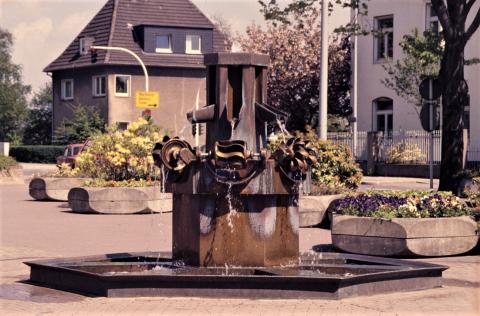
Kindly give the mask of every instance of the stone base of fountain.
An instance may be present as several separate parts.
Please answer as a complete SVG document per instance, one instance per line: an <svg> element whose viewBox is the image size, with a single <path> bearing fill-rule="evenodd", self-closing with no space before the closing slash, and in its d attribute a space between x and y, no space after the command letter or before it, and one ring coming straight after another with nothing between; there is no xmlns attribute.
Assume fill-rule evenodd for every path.
<svg viewBox="0 0 480 316"><path fill-rule="evenodd" d="M337 299L401 291L411 291L441 287L442 273L448 267L420 262L336 253L313 253L301 254L299 264L295 266L269 267L193 267L173 262L169 253L147 253L113 254L97 256L25 262L31 269L30 282L44 286L88 295L114 297L165 296L228 297L261 298L318 298Z"/></svg>

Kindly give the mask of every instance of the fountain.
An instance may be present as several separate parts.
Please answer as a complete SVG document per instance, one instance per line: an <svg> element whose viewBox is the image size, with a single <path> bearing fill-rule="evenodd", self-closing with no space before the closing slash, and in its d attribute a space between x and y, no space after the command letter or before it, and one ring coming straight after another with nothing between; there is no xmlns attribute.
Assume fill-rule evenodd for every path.
<svg viewBox="0 0 480 316"><path fill-rule="evenodd" d="M207 106L188 113L186 118L193 124L206 124L206 146L192 148L188 142L179 138L166 138L154 148L153 154L156 164L166 170L165 190L173 194L173 212L172 216L173 242L171 254L156 253L118 254L90 257L27 262L31 269L30 281L66 290L105 296L181 295L237 297L315 297L338 298L387 292L424 289L440 286L442 272L446 267L426 263L335 253L314 253L299 254L299 216L298 203L300 186L308 176L309 167L315 160L315 150L302 138L288 137L272 151L267 149L267 137L270 126L282 120L285 114L267 105L266 86L268 56L242 53L218 53L205 55L207 70Z"/></svg>

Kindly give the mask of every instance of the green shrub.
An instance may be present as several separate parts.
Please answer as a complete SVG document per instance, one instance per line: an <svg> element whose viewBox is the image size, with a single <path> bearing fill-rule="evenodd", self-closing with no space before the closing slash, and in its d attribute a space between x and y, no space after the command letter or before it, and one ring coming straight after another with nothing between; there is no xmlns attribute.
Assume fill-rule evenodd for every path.
<svg viewBox="0 0 480 316"><path fill-rule="evenodd" d="M332 142L319 139L312 128L307 127L307 133L296 132L297 136L301 137L310 142L317 153L317 161L313 164L311 169L312 187L311 195L335 194L342 193L347 191L356 189L361 182L362 174L360 167L355 161L350 149L344 146L335 144ZM269 142L269 150L273 152L277 149L284 139L290 137L284 134L280 133L270 138Z"/></svg>
<svg viewBox="0 0 480 316"><path fill-rule="evenodd" d="M152 155L152 151L154 144L162 139L159 126L155 125L151 119L147 120L140 117L137 121L130 123L127 129L122 131L115 125L109 127L106 133L94 135L91 139L92 143L91 147L81 153L76 160L76 168L73 170L88 177L110 181L139 180L157 176L159 173L159 169L155 167Z"/></svg>
<svg viewBox="0 0 480 316"><path fill-rule="evenodd" d="M38 145L29 145L27 146L13 146L10 150L10 156L14 157L17 161L22 162L49 163L56 163L56 158L64 153L65 146Z"/></svg>
<svg viewBox="0 0 480 316"><path fill-rule="evenodd" d="M315 131L307 128L306 139L312 142L317 152L317 161L312 167L312 180L314 185L333 187L340 189L356 189L361 182L362 176L361 169L355 161L350 149L344 146L335 144L332 142L318 139Z"/></svg>
<svg viewBox="0 0 480 316"><path fill-rule="evenodd" d="M393 164L400 163L416 163L420 161L425 158L417 144L413 143L409 143L404 141L397 144L390 148L387 152L387 163Z"/></svg>
<svg viewBox="0 0 480 316"><path fill-rule="evenodd" d="M18 165L17 161L14 158L7 156L0 155L0 171L8 171L9 169Z"/></svg>

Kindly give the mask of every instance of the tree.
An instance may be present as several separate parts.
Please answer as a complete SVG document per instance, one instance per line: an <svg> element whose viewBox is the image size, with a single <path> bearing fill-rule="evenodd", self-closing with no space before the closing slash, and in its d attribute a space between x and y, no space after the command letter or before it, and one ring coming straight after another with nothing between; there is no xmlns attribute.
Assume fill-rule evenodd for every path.
<svg viewBox="0 0 480 316"><path fill-rule="evenodd" d="M443 52L439 74L439 80L441 84L443 117L442 138L442 153L439 190L457 192L459 182L456 176L462 169L463 145L463 129L464 125L463 118L464 109L468 101L468 89L464 77L464 69L465 63L464 50L467 43L480 25L480 10L475 11L471 24L467 26L466 20L476 0L431 0L432 7L436 12L443 31L442 31L445 41L445 47Z"/></svg>
<svg viewBox="0 0 480 316"><path fill-rule="evenodd" d="M13 37L7 30L0 28L0 140L15 143L20 143L22 131L27 114L27 96L30 91L30 86L23 84L21 66L13 63L11 57L11 51L13 44Z"/></svg>
<svg viewBox="0 0 480 316"><path fill-rule="evenodd" d="M432 7L436 12L440 23L443 29L442 33L445 41L445 45L440 64L439 77L442 94L442 156L441 161L439 190L457 192L459 182L456 176L462 170L463 150L463 117L464 109L468 101L468 88L464 79L464 68L465 64L464 51L466 45L480 25L480 9L472 10L477 0L431 0ZM315 6L320 0L294 0L282 10L274 0L264 1L259 0L265 17L279 22L292 12L301 12ZM368 8L366 1L352 0L334 0L345 7L357 8L359 16L368 15ZM368 34L375 31L363 28L358 22L362 19L357 19L338 30L351 34ZM473 18L471 23L467 26L467 18L472 11Z"/></svg>
<svg viewBox="0 0 480 316"><path fill-rule="evenodd" d="M268 23L265 30L257 25L248 26L246 36L236 39L244 51L262 53L270 55L270 62L268 76L268 103L281 109L290 114L287 127L294 130L305 130L306 124L314 127L318 125L318 107L319 59L320 45L319 41L318 10L305 10L299 15L295 14L294 23ZM349 95L350 85L349 81L350 71L349 47L344 39L334 39L330 45L330 73L329 92L331 99L329 113L347 116L350 112Z"/></svg>
<svg viewBox="0 0 480 316"><path fill-rule="evenodd" d="M60 144L79 143L85 142L88 138L94 134L105 130L105 122L101 117L97 108L92 106L80 105L76 105L74 108L74 117L70 120L64 120L55 132L55 142Z"/></svg>
<svg viewBox="0 0 480 316"><path fill-rule="evenodd" d="M264 16L265 20L270 21L275 25L278 23L287 24L295 23L295 16L302 15L313 9L319 11L319 5L322 0L292 0L283 8L280 7L276 0L257 0L261 7L260 11ZM370 0L329 0L328 6L330 14L333 10L334 4L344 8L353 8L357 10L358 17L365 16L368 14L368 7L366 3ZM338 29L344 33L358 33L365 34L366 32L362 26L354 21L353 21Z"/></svg>
<svg viewBox="0 0 480 316"><path fill-rule="evenodd" d="M28 112L28 116L23 135L23 144L41 144L43 145L50 144L52 139L52 105L53 101L52 92L52 87L51 83L47 83L35 93L30 104L30 108Z"/></svg>
<svg viewBox="0 0 480 316"><path fill-rule="evenodd" d="M397 95L401 97L410 104L417 106L422 106L422 99L419 92L419 86L422 80L426 77L434 77L438 76L443 49L441 34L431 30L425 31L421 37L417 28L410 34L408 34L403 37L399 44L405 54L405 58L398 60L394 64L388 63L383 66L389 76L381 81L386 87L395 91Z"/></svg>
<svg viewBox="0 0 480 316"><path fill-rule="evenodd" d="M215 14L210 17L210 19L218 31L223 34L224 38L224 42L226 46L226 51L231 51L233 43L233 39L234 37L231 25L222 15L218 14Z"/></svg>

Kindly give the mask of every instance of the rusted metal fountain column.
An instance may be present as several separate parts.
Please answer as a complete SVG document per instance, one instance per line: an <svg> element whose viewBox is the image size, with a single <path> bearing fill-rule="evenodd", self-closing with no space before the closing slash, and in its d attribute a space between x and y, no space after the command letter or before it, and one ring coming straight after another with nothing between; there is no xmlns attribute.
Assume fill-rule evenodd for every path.
<svg viewBox="0 0 480 316"><path fill-rule="evenodd" d="M287 169L292 164L288 158L274 159L266 149L266 124L280 119L281 113L266 104L266 81L268 56L242 53L218 53L204 56L207 69L207 106L186 115L191 123L206 123L206 145L204 153L193 149L185 141L173 138L157 145L154 156L168 171L166 182L167 192L173 193L173 258L189 265L204 266L272 266L298 264L299 243L298 182ZM292 154L298 144L291 142ZM283 164L287 168L282 168L282 159L289 162Z"/></svg>

